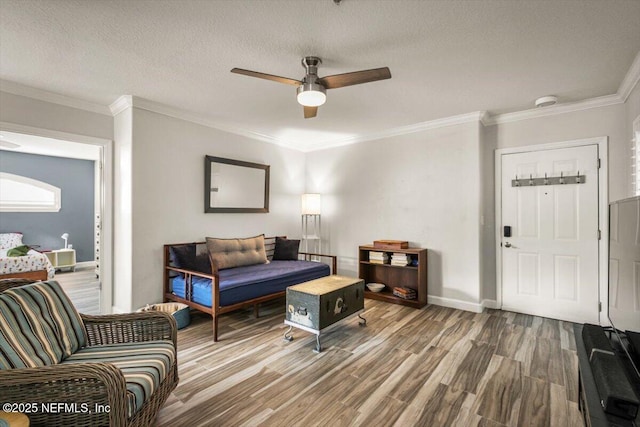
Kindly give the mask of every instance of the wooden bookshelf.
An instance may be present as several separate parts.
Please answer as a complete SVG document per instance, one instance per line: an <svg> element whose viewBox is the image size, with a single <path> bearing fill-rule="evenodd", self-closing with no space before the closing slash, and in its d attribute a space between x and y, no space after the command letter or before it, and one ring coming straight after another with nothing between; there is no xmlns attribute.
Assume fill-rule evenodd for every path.
<svg viewBox="0 0 640 427"><path fill-rule="evenodd" d="M386 286L384 290L378 293L372 292L365 288L365 297L417 308L427 305L427 249L421 248L393 249L382 249L369 245L359 247L359 277L367 283L381 283ZM371 251L387 253L390 261L392 253L401 253L409 255L418 262L418 266L396 266L388 264L381 264L369 262L369 255ZM394 296L391 290L396 286L413 288L417 294L417 300L408 300Z"/></svg>

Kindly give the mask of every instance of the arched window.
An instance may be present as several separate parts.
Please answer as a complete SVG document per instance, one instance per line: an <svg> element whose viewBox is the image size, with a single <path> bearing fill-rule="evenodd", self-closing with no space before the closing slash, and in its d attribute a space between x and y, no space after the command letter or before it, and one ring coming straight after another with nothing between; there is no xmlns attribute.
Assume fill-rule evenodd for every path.
<svg viewBox="0 0 640 427"><path fill-rule="evenodd" d="M59 212L61 208L61 189L44 182L22 176L8 173L0 172L0 212Z"/></svg>

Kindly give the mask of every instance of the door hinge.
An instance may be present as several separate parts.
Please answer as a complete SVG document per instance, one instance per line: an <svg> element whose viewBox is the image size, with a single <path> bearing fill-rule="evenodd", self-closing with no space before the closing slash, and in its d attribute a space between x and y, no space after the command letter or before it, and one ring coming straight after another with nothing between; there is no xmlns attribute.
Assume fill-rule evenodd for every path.
<svg viewBox="0 0 640 427"><path fill-rule="evenodd" d="M598 304L598 308L599 312L602 312L602 304L600 301Z"/></svg>
<svg viewBox="0 0 640 427"><path fill-rule="evenodd" d="M600 169L601 167L601 160L602 159L598 158L597 163L597 168Z"/></svg>
<svg viewBox="0 0 640 427"><path fill-rule="evenodd" d="M598 229L597 234L598 241L599 240L601 240L601 230Z"/></svg>

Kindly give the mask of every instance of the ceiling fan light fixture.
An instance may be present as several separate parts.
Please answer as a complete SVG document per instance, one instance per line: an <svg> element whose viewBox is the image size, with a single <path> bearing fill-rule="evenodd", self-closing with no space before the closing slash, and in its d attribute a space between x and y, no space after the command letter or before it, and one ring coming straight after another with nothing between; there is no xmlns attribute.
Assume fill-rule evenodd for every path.
<svg viewBox="0 0 640 427"><path fill-rule="evenodd" d="M304 106L311 107L315 107L323 105L326 101L326 92L325 88L321 85L314 83L303 83L298 87L297 92L297 99L298 103Z"/></svg>
<svg viewBox="0 0 640 427"><path fill-rule="evenodd" d="M297 102L303 106L304 119L309 119L317 116L318 107L324 104L326 100L326 90L339 88L382 80L391 79L391 73L388 67L357 71L321 77L318 76L318 67L323 61L318 57L312 56L302 57L301 64L306 71L304 78L299 80L238 68L232 68L230 72L251 77L259 78L289 85L295 85L297 88Z"/></svg>

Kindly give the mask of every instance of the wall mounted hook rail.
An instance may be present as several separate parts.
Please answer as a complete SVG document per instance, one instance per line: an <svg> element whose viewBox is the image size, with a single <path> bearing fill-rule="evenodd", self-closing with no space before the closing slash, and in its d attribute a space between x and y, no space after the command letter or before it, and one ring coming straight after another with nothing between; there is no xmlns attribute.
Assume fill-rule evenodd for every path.
<svg viewBox="0 0 640 427"><path fill-rule="evenodd" d="M570 176L564 176L562 172L559 177L548 177L546 172L544 178L533 178L531 173L529 178L518 178L517 174L515 179L511 180L512 187L520 187L524 185L529 186L552 185L582 184L586 183L586 175L580 175L578 170L578 174Z"/></svg>

